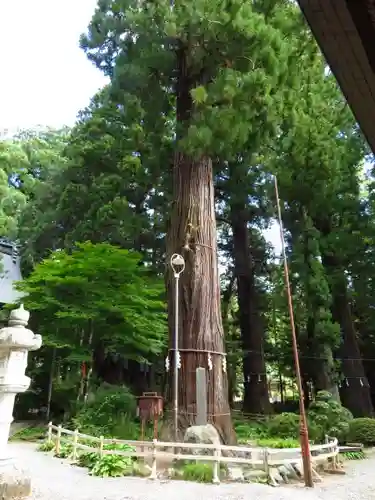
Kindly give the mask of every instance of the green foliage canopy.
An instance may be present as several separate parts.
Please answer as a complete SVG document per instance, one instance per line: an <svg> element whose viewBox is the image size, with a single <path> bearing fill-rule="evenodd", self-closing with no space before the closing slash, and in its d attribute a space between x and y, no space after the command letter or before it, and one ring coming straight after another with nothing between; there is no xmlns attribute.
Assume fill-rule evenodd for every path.
<svg viewBox="0 0 375 500"><path fill-rule="evenodd" d="M134 357L142 359L161 351L166 339L166 325L164 305L162 301L163 284L151 276L147 269L140 264L141 258L139 254L106 244L93 244L88 242L77 244L72 253L64 250L53 252L50 257L37 265L31 275L24 281L18 284L18 289L26 294L24 301L26 308L40 313L40 326L50 339L62 345L79 346L79 331L87 331L93 347L99 342L103 343L108 351L114 349L129 358ZM51 319L56 327L56 338L50 332Z"/></svg>

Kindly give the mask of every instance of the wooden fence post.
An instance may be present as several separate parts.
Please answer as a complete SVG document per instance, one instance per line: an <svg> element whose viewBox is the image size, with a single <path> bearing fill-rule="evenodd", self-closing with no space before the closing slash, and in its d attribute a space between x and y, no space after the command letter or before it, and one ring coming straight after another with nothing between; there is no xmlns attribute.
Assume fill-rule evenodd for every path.
<svg viewBox="0 0 375 500"><path fill-rule="evenodd" d="M73 446L72 457L74 461L77 459L77 453L78 435L78 429L75 429L73 437Z"/></svg>
<svg viewBox="0 0 375 500"><path fill-rule="evenodd" d="M48 425L48 431L47 438L47 442L50 443L52 442L52 424L53 426L52 422L49 422Z"/></svg>
<svg viewBox="0 0 375 500"><path fill-rule="evenodd" d="M269 453L267 448L264 448L263 457L264 468L266 475L268 481L270 478L269 458Z"/></svg>
<svg viewBox="0 0 375 500"><path fill-rule="evenodd" d="M157 440L155 439L153 439L152 450L152 462L150 479L157 479L157 448L156 443L157 445Z"/></svg>
<svg viewBox="0 0 375 500"><path fill-rule="evenodd" d="M220 443L214 450L214 455L216 459L213 464L213 483L216 484L220 484L220 464L221 448Z"/></svg>
<svg viewBox="0 0 375 500"><path fill-rule="evenodd" d="M104 456L103 455L104 443L104 436L100 436L99 453L100 457Z"/></svg>
<svg viewBox="0 0 375 500"><path fill-rule="evenodd" d="M327 461L328 463L328 469L329 467L332 471L333 470L335 469L335 465L336 457L334 456L330 457L329 457ZM334 450L333 445L329 448L325 448L325 453L329 453ZM330 443L330 439L328 435L326 433L325 438L325 444L329 444Z"/></svg>
<svg viewBox="0 0 375 500"><path fill-rule="evenodd" d="M61 440L62 428L60 424L58 427L57 434L57 436L55 445L55 449L56 455L58 455L60 454Z"/></svg>

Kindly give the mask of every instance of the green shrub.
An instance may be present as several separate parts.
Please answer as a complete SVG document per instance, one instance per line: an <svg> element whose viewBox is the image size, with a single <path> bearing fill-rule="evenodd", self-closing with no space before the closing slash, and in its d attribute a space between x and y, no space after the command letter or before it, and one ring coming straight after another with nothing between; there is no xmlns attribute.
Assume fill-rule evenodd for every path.
<svg viewBox="0 0 375 500"><path fill-rule="evenodd" d="M293 448L298 448L300 447L300 443L298 440L291 438L282 439L278 438L265 438L257 440L257 445L261 447L270 448L288 449Z"/></svg>
<svg viewBox="0 0 375 500"><path fill-rule="evenodd" d="M28 441L32 442L45 438L46 434L46 428L44 427L26 427L16 432L11 436L11 440L14 441L20 440L23 441Z"/></svg>
<svg viewBox="0 0 375 500"><path fill-rule="evenodd" d="M136 421L129 417L123 416L112 428L111 436L119 439L130 440L139 440L141 437L141 427L140 422ZM149 425L145 427L145 440L152 440L153 436L153 426Z"/></svg>
<svg viewBox="0 0 375 500"><path fill-rule="evenodd" d="M47 440L43 442L38 446L37 450L43 452L48 452L52 451L55 447L54 443L51 441L47 441Z"/></svg>
<svg viewBox="0 0 375 500"><path fill-rule="evenodd" d="M197 462L198 463L190 463L183 466L182 473L182 479L189 481L194 481L204 483L211 483L213 480L213 466L210 464L201 463Z"/></svg>
<svg viewBox="0 0 375 500"><path fill-rule="evenodd" d="M104 450L108 451L112 450L117 451L121 451L128 452L135 451L135 447L127 444L125 443L108 443L110 444L105 444L103 447Z"/></svg>
<svg viewBox="0 0 375 500"><path fill-rule="evenodd" d="M105 477L120 477L126 475L127 471L132 470L132 461L131 457L126 457L118 455L104 455L101 457L99 457L90 471L90 474L94 476Z"/></svg>
<svg viewBox="0 0 375 500"><path fill-rule="evenodd" d="M371 446L375 445L375 419L369 418L357 418L352 420L349 424L348 440L354 442L361 443L366 446Z"/></svg>
<svg viewBox="0 0 375 500"><path fill-rule="evenodd" d="M288 439L288 438L297 439L299 434L300 422L299 415L292 413L280 413L282 414L276 415L269 420L268 427L269 436L274 437Z"/></svg>
<svg viewBox="0 0 375 500"><path fill-rule="evenodd" d="M76 415L73 419L73 424L75 428L79 428L82 432L97 436L103 435L116 436L130 439L139 437L139 427L134 421L136 406L136 399L129 389L125 387L112 386L105 384L99 388L95 395L95 398L78 411ZM122 436L118 436L120 428Z"/></svg>
<svg viewBox="0 0 375 500"><path fill-rule="evenodd" d="M84 451L86 452L81 452L78 454L77 461L77 465L81 467L85 467L91 470L94 466L97 461L98 457L98 453L96 452L90 452Z"/></svg>
<svg viewBox="0 0 375 500"><path fill-rule="evenodd" d="M113 467L117 470L114 466L117 462L112 460L107 459L103 461L102 458L109 456L114 456L118 457L123 458L128 466L132 463L132 460L137 457L124 457L120 455L110 455L106 454L101 458L97 450L93 451L89 451L79 452L77 459L77 465L81 467L85 467L92 471L93 471L99 461L102 465L94 470L96 471L91 473L94 475L101 475L101 472L105 471L107 466L109 467ZM108 451L112 450L119 451L124 451L126 452L135 451L134 447L126 444L118 443L110 443L103 446L103 450ZM120 467L122 463L120 460L119 465Z"/></svg>
<svg viewBox="0 0 375 500"><path fill-rule="evenodd" d="M55 451L55 456L59 458L69 458L72 454L73 450L73 446L72 443L66 442L62 443L61 443L59 452L57 454Z"/></svg>
<svg viewBox="0 0 375 500"><path fill-rule="evenodd" d="M338 402L334 400L329 392L325 391L320 391L317 395L315 401L311 403L308 413L309 420L314 426L316 430L316 439L323 443L325 435L336 437L341 442L345 442L347 438L349 430L349 424L353 417L350 411L345 408Z"/></svg>
<svg viewBox="0 0 375 500"><path fill-rule="evenodd" d="M234 422L234 427L237 437L238 443L247 443L248 441L257 440L258 438L267 437L267 430L266 425L261 423L242 420L238 420Z"/></svg>
<svg viewBox="0 0 375 500"><path fill-rule="evenodd" d="M54 380L51 404L51 411L52 415L57 415L60 421L62 415L65 422L73 415L77 412L77 388L80 383L81 374L70 372L70 376L67 378L56 377Z"/></svg>

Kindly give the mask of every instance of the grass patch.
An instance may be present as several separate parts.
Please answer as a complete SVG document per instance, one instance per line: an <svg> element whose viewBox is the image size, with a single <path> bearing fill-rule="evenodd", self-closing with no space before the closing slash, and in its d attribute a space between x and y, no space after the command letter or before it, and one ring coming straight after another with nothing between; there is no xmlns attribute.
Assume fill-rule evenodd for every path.
<svg viewBox="0 0 375 500"><path fill-rule="evenodd" d="M344 459L349 460L362 460L366 458L366 456L364 452L362 451L349 451L341 454Z"/></svg>
<svg viewBox="0 0 375 500"><path fill-rule="evenodd" d="M33 442L38 441L46 437L46 427L40 427L34 426L36 427L26 427L16 432L11 436L10 441L24 441Z"/></svg>
<svg viewBox="0 0 375 500"><path fill-rule="evenodd" d="M37 450L41 452L48 452L52 451L55 447L55 444L51 441L46 441L48 440L44 441L38 446Z"/></svg>
<svg viewBox="0 0 375 500"><path fill-rule="evenodd" d="M199 463L190 463L183 466L182 471L182 479L189 481L193 481L201 483L212 483L213 479L213 467L211 464Z"/></svg>

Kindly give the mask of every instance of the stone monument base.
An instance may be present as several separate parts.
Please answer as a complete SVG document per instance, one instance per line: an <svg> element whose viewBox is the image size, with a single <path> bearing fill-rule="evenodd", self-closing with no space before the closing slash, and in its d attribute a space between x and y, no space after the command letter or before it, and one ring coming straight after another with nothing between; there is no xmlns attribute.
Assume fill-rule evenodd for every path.
<svg viewBox="0 0 375 500"><path fill-rule="evenodd" d="M0 460L0 500L21 500L28 497L31 493L31 480L28 473L22 469L11 460Z"/></svg>

